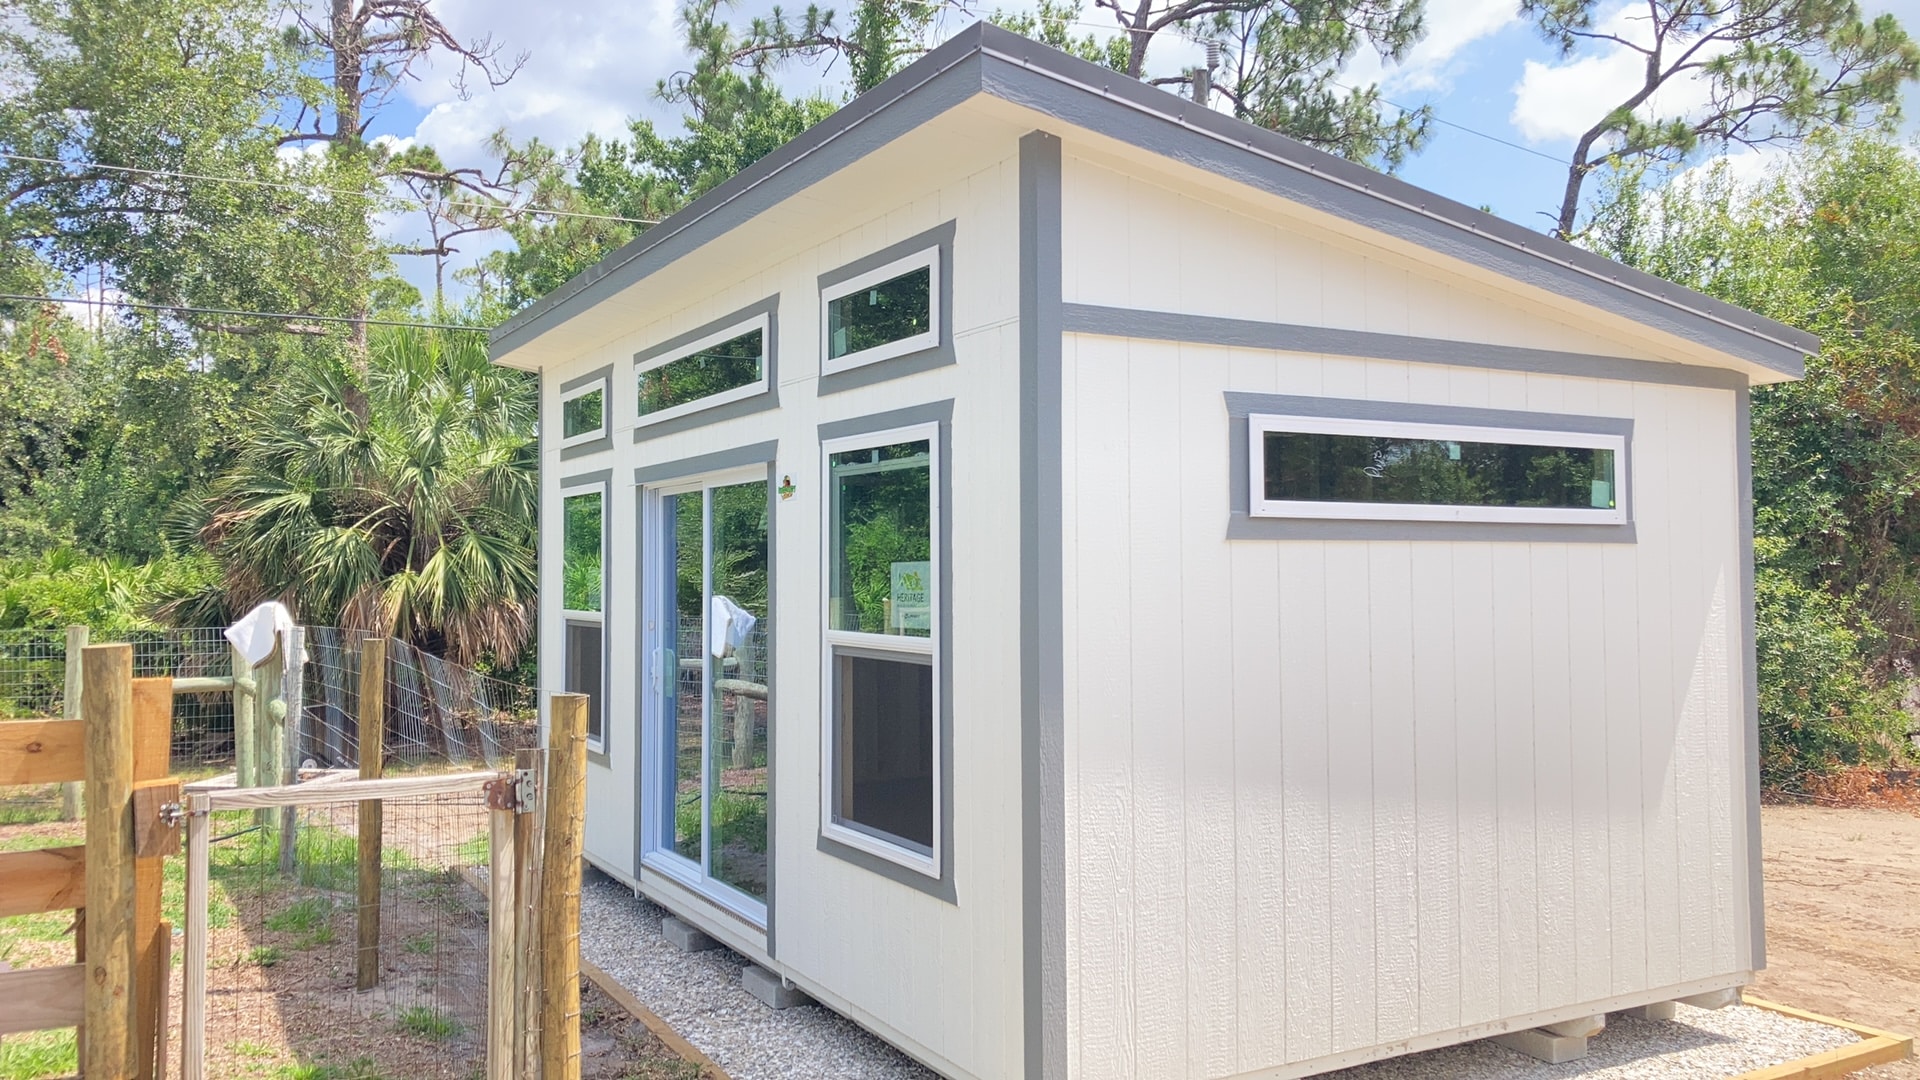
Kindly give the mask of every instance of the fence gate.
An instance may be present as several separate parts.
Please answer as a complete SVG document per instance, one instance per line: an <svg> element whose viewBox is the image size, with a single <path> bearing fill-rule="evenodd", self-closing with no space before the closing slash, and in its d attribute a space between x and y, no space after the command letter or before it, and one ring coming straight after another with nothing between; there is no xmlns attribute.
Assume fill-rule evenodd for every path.
<svg viewBox="0 0 1920 1080"><path fill-rule="evenodd" d="M586 698L555 694L550 711L549 751L518 750L513 769L383 777L379 739L367 739L361 746L358 774L268 787L237 787L227 778L186 788L186 878L181 1059L184 1080L207 1077L208 958L213 812L250 809L270 821L278 809L284 837L296 812L351 808L355 822L354 987L373 992L381 982L383 829L389 802L461 796L484 799L488 821L485 883L487 931L485 1050L488 1080L577 1080L579 1073L578 921L584 792ZM375 640L362 670L360 702L363 718L383 716L381 642Z"/></svg>

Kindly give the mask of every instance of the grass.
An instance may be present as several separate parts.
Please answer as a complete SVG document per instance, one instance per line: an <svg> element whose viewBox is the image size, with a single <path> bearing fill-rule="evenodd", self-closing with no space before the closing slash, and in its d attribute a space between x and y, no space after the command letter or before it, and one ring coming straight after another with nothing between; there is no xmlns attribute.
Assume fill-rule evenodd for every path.
<svg viewBox="0 0 1920 1080"><path fill-rule="evenodd" d="M285 959L285 951L275 946L263 946L255 946L247 955L246 962L251 965L265 968L274 966Z"/></svg>
<svg viewBox="0 0 1920 1080"><path fill-rule="evenodd" d="M8 1036L0 1042L0 1080L34 1080L39 1077L72 1075L78 1071L77 1048L74 1030L67 1029Z"/></svg>
<svg viewBox="0 0 1920 1080"><path fill-rule="evenodd" d="M458 1019L443 1010L426 1006L411 1006L402 1011L398 1018L398 1027L402 1032L419 1037L444 1041L458 1035L463 1029Z"/></svg>
<svg viewBox="0 0 1920 1080"><path fill-rule="evenodd" d="M265 917L262 925L269 931L288 933L310 933L325 925L332 915L333 907L331 901L322 897L304 897Z"/></svg>
<svg viewBox="0 0 1920 1080"><path fill-rule="evenodd" d="M428 932L408 939L403 945L403 950L410 954L420 956L429 956L433 954L438 944L438 937L436 933Z"/></svg>

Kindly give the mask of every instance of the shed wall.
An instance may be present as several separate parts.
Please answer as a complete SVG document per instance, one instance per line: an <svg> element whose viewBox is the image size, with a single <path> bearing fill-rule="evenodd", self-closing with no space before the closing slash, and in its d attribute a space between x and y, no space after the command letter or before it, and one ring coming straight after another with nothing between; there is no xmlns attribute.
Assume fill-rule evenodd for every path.
<svg viewBox="0 0 1920 1080"><path fill-rule="evenodd" d="M1485 1024L1711 980L1744 981L1750 958L1741 601L1736 390L1067 335L1063 366L1069 1075L1085 1077L1221 1077L1253 1072L1289 1075ZM1635 543L1229 540L1227 390L1632 418ZM1632 352L1315 241L1068 159L1064 220L1067 300L1624 355Z"/></svg>
<svg viewBox="0 0 1920 1080"><path fill-rule="evenodd" d="M559 477L601 468L613 469L610 629L614 672L608 706L609 756L588 769L587 852L593 862L645 887L657 876L640 863L637 815L639 672L635 469L777 439L776 476L791 476L796 497L777 503L774 530L772 783L773 881L769 935L762 937L737 918L695 902L676 913L763 951L771 967L954 1076L1012 1077L1022 1069L1018 597L1018 440L1013 436L1018 388L1017 164L1014 138L976 140L979 150L952 167L969 143L935 124L810 190L793 216L752 222L729 242L784 254L765 263L734 261L740 276L674 274L633 305L633 331L547 374L543 423L557 430L557 384L580 373L613 364L614 446L604 454L562 462L552 449L546 454L545 536L558 536ZM957 902L949 903L817 850L821 797L821 619L822 505L819 424L951 399L951 531L953 651L953 866ZM818 275L950 221L954 222L953 365L829 394L819 394ZM635 442L632 354L776 293L779 297L778 409ZM546 544L542 566L545 595L559 595L557 544ZM550 604L542 610L542 637L558 641L559 613ZM551 689L560 679L557 655L544 654L543 680Z"/></svg>

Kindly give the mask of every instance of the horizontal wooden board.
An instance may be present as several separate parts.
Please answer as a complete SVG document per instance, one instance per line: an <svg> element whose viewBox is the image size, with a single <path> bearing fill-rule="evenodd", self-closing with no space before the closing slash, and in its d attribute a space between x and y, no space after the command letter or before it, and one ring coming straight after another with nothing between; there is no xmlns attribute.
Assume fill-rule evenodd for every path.
<svg viewBox="0 0 1920 1080"><path fill-rule="evenodd" d="M213 810L217 810L334 804L372 800L394 799L479 791L485 783L508 774L490 771L474 771L454 774L354 781L320 784L301 784L259 788L212 789L205 792Z"/></svg>
<svg viewBox="0 0 1920 1080"><path fill-rule="evenodd" d="M85 862L83 845L0 853L0 917L34 914L72 909L83 905L85 900Z"/></svg>
<svg viewBox="0 0 1920 1080"><path fill-rule="evenodd" d="M0 720L0 786L57 783L85 780L85 764L83 723L78 720Z"/></svg>
<svg viewBox="0 0 1920 1080"><path fill-rule="evenodd" d="M75 1026L80 1023L83 1013L84 964L70 964L58 966L0 973L0 1036Z"/></svg>

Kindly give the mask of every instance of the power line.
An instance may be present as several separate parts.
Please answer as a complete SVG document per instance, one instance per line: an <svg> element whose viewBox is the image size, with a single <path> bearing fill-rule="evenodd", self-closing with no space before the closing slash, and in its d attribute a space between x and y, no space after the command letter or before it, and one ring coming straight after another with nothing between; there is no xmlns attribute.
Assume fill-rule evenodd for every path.
<svg viewBox="0 0 1920 1080"><path fill-rule="evenodd" d="M0 158L23 162L61 166L67 168L86 168L130 174L252 186L311 194L318 193L360 198L385 199L424 211L429 207L419 200L389 193L381 194L285 181L276 181L114 165L84 160L68 160L4 152L0 152ZM483 209L515 215L562 217L652 225L660 220L572 211L542 209L477 202L448 200L446 206Z"/></svg>
<svg viewBox="0 0 1920 1080"><path fill-rule="evenodd" d="M295 322L324 323L444 330L487 332L489 328L465 325L307 314L264 312L151 303L125 299L73 297L7 293L0 293L0 301L34 302L99 306L117 306L135 309L235 317L274 319Z"/></svg>

